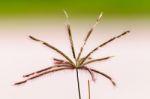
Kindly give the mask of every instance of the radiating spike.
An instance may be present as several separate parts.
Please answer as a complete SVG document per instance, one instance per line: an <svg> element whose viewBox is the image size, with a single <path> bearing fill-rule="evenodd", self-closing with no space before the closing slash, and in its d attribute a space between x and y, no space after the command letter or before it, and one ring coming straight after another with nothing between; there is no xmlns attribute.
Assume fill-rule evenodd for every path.
<svg viewBox="0 0 150 99"><path fill-rule="evenodd" d="M93 72L90 68L84 66L83 69L87 70L90 74L93 81L94 81L95 83L96 79Z"/></svg>
<svg viewBox="0 0 150 99"><path fill-rule="evenodd" d="M14 84L15 85L19 85L23 84L27 82L27 80L23 80L25 81L21 81Z"/></svg>
<svg viewBox="0 0 150 99"><path fill-rule="evenodd" d="M85 45L86 45L87 41L89 38L94 29L99 22L102 16L102 14L101 12L95 23L92 27L88 32L86 37L85 38L84 42L80 49L80 51L78 55L77 60L79 60Z"/></svg>
<svg viewBox="0 0 150 99"><path fill-rule="evenodd" d="M67 20L69 18L68 14L65 9L64 11L63 9L63 11L65 15Z"/></svg>
<svg viewBox="0 0 150 99"><path fill-rule="evenodd" d="M39 70L35 72L29 73L31 74L23 75L23 77L28 77L42 72L48 70L60 67L70 67L67 65L63 65L59 64L61 65L56 65L52 66Z"/></svg>
<svg viewBox="0 0 150 99"><path fill-rule="evenodd" d="M62 70L69 69L75 69L71 67L66 67L68 68L59 68L52 70L48 70L40 73L36 75L34 75L26 79L27 80L20 81L14 84L15 85L20 85L29 81L30 80L37 78L50 73Z"/></svg>
<svg viewBox="0 0 150 99"><path fill-rule="evenodd" d="M64 13L66 17L66 18L67 23L66 21L67 25L66 25L69 37L70 44L73 56L73 57L75 60L76 62L76 56L74 46L72 35L69 21L68 19L69 17L66 11L64 9Z"/></svg>
<svg viewBox="0 0 150 99"><path fill-rule="evenodd" d="M83 62L83 66L84 66L88 64L96 62L101 61L107 60L113 57L114 56L109 56L107 57L96 59L91 60L84 63Z"/></svg>
<svg viewBox="0 0 150 99"><path fill-rule="evenodd" d="M34 37L30 35L29 38L33 39L32 40L40 42L46 46L52 49L57 52L65 58L72 64L74 65L73 61L66 55L61 51L55 47L45 42Z"/></svg>
<svg viewBox="0 0 150 99"><path fill-rule="evenodd" d="M104 73L94 69L91 69L92 71L101 75L105 77L110 80L114 87L115 85L116 87L116 84L112 79L111 77Z"/></svg>
<svg viewBox="0 0 150 99"><path fill-rule="evenodd" d="M105 42L100 45L92 50L92 51L88 53L81 63L85 63L84 62L89 56L100 48L113 41L116 39L121 37L130 32L131 31L126 31L121 34L117 36L112 38Z"/></svg>

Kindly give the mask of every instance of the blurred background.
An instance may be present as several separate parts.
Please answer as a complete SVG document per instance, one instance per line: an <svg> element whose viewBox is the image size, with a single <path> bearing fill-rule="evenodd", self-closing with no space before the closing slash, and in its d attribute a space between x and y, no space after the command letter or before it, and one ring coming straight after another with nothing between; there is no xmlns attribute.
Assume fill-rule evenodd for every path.
<svg viewBox="0 0 150 99"><path fill-rule="evenodd" d="M150 5L149 7L150 1L148 0L85 0L87 1L83 0L1 0L0 3L0 15L3 16L11 17L16 16L29 16L33 15L34 17L41 16L57 16L61 13L63 9L66 9L71 15L76 16L84 16L85 18L86 14L88 16L96 15L100 12L103 11L105 14L110 16L110 17L115 15L116 16L136 16L134 17L141 16L145 16L150 15L149 8L150 10Z"/></svg>
<svg viewBox="0 0 150 99"><path fill-rule="evenodd" d="M131 30L131 33L109 44L93 54L91 57L98 58L108 56L116 56L108 61L91 64L92 67L104 72L111 76L117 83L117 87L115 89L108 80L96 74L97 81L92 83L90 76L84 71L80 72L82 99L88 99L87 90L87 80L90 79L91 83L91 99L150 99L150 62L149 60L150 52L150 1L148 0L73 0L0 0L0 99L40 99L42 98L47 99L51 98L56 99L78 99L76 76L74 71L64 71L47 75L38 79L31 81L24 85L20 86L15 86L12 84L19 80L22 80L22 75L53 65L52 59L53 57L62 58L61 56L48 48L40 44L29 39L27 35L32 35L49 43L60 49L69 56L72 57L67 32L65 26L66 19L63 10L65 9L68 13L75 45L76 53L78 53L81 45L82 45L85 35L95 22L100 13L103 12L103 16L93 32L83 53L83 56L98 45L112 37L118 35L127 30Z"/></svg>

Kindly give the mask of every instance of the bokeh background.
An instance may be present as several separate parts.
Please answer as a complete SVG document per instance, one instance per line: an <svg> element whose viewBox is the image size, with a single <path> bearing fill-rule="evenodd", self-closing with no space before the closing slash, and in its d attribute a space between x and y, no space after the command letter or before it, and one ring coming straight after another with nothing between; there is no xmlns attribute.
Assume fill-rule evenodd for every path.
<svg viewBox="0 0 150 99"><path fill-rule="evenodd" d="M81 71L80 75L82 95L82 99L88 99L87 90L87 80L90 79L91 83L91 99L135 99L150 99L150 67L150 63L149 59L150 53L150 0L77 0L57 0L53 1L47 0L1 0L0 3L0 99L40 99L42 98L47 99L51 98L56 99L78 99L76 76L75 71L64 71L47 75L38 79L31 81L21 86L14 86L13 83L21 79L23 74L29 73L51 65L53 64L52 57L63 58L48 48L29 39L27 35L32 35L46 41L60 49L69 56L71 57L71 52L67 32L64 24L66 20L63 10L65 9L68 13L74 40L76 51L78 53L81 45L82 45L85 35L95 22L100 12L103 12L103 17L93 32L84 51L83 56L87 54L92 49L101 43L107 40L111 37L115 36L127 30L131 30L131 33L109 44L92 55L93 58L96 58L113 55L115 57L107 61L94 64L91 64L92 67L104 72L111 76L117 82L117 86L115 89L108 80L96 74L97 81L92 83L90 76L85 71Z"/></svg>
<svg viewBox="0 0 150 99"><path fill-rule="evenodd" d="M53 1L47 0L9 0L1 0L0 5L0 15L3 16L7 15L8 16L12 17L13 15L15 16L19 15L18 16L40 15L43 16L48 15L52 16L53 15L55 16L63 10L61 9L67 9L67 11L73 15L79 16L86 15L91 16L96 14L102 11L107 15L124 16L139 16L148 15L150 14L149 11L150 7L149 5L150 1L148 0L108 0L85 0L87 1L81 0L57 0Z"/></svg>

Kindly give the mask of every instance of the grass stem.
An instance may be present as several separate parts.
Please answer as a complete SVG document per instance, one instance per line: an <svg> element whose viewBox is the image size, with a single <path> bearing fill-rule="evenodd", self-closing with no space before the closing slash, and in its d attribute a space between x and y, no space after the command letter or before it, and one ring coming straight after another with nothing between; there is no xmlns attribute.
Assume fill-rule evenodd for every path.
<svg viewBox="0 0 150 99"><path fill-rule="evenodd" d="M79 78L78 69L76 69L77 79L78 89L79 99L81 99L81 95L80 88L80 83Z"/></svg>

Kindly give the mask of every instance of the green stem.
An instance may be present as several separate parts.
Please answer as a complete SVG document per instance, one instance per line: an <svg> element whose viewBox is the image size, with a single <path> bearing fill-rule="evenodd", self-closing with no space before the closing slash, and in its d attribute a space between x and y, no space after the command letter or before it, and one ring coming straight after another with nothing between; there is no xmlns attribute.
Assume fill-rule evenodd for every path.
<svg viewBox="0 0 150 99"><path fill-rule="evenodd" d="M81 99L81 95L80 88L80 84L78 72L78 69L76 69L77 78L78 88L79 99Z"/></svg>

